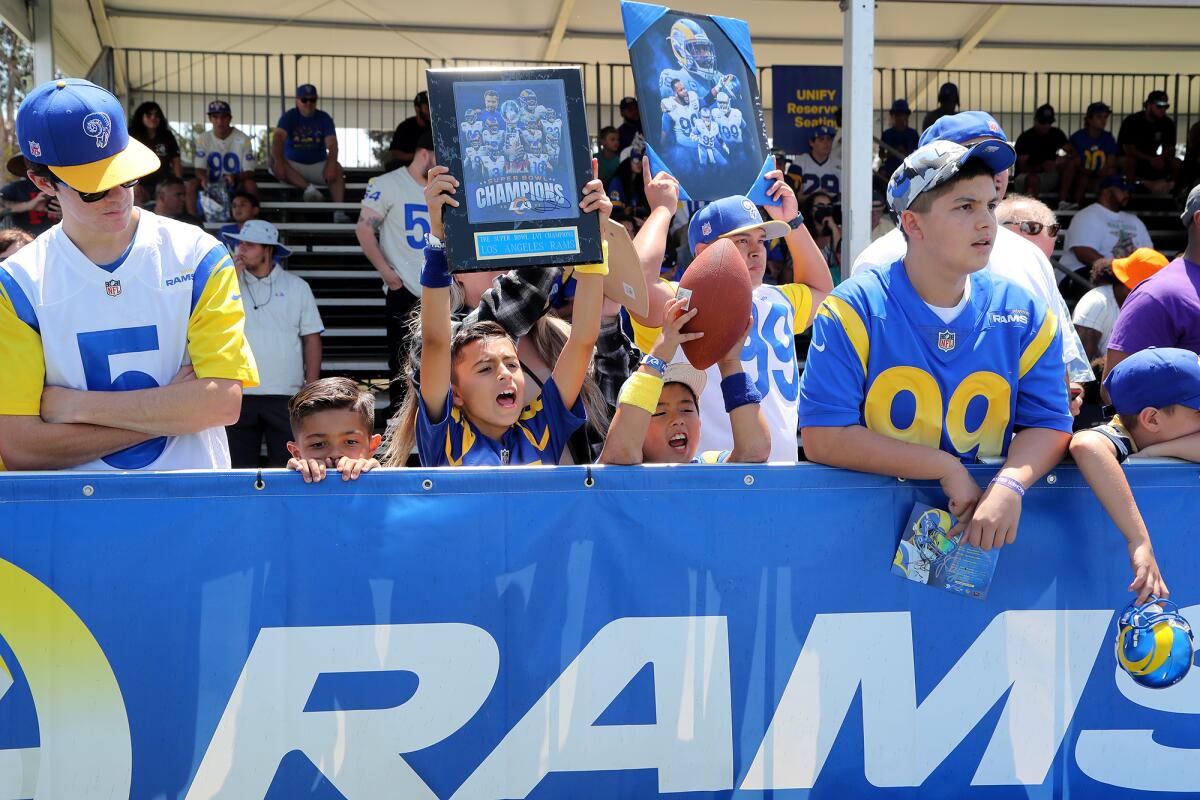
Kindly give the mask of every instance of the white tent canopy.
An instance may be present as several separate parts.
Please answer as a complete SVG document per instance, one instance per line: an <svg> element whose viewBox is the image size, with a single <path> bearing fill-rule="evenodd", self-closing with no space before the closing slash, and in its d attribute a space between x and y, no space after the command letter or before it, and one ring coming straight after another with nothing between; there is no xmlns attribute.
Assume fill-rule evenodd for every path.
<svg viewBox="0 0 1200 800"><path fill-rule="evenodd" d="M84 74L103 46L222 52L296 53L572 61L622 63L627 60L617 2L578 2L571 0L444 0L434 3L380 0L315 0L295 6L215 0L197 6L162 0L37 0L40 5L52 2L55 55L59 67L68 74ZM1133 4L1100 0L1055 3L883 2L876 4L876 66L994 70L1165 73L1200 72L1200 55L1193 34L1200 26L1200 10L1194 0L1152 0ZM749 20L759 64L842 63L843 15L835 0L698 0L681 5L699 12L735 16ZM20 0L0 0L0 13L16 30L33 39L28 10Z"/></svg>

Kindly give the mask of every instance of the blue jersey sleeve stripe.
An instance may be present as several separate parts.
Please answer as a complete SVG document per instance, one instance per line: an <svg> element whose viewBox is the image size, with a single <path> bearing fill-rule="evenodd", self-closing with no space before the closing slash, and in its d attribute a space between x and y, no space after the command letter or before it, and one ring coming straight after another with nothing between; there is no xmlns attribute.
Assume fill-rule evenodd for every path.
<svg viewBox="0 0 1200 800"><path fill-rule="evenodd" d="M193 313L203 294L205 288L212 275L227 267L232 267L233 263L228 250L224 244L217 244L201 261L194 272L193 279L191 305L191 309Z"/></svg>
<svg viewBox="0 0 1200 800"><path fill-rule="evenodd" d="M869 352L869 336L862 319L854 308L842 298L830 295L821 304L818 313L825 316L838 323L845 333L851 344L861 364L863 374L867 375Z"/></svg>
<svg viewBox="0 0 1200 800"><path fill-rule="evenodd" d="M19 319L40 335L40 326L32 304L21 287L7 270L0 266L0 291L7 297Z"/></svg>
<svg viewBox="0 0 1200 800"><path fill-rule="evenodd" d="M1058 332L1057 317L1052 312L1047 311L1037 334L1021 354L1019 362L1019 377L1024 377L1043 355Z"/></svg>

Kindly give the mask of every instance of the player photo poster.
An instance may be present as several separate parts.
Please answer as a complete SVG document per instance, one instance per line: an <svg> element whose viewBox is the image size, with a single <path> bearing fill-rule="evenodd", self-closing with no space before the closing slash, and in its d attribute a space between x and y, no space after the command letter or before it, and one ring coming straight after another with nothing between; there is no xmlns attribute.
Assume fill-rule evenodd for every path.
<svg viewBox="0 0 1200 800"><path fill-rule="evenodd" d="M527 69L429 69L427 78L437 160L460 181L457 208L445 206L444 220L451 271L477 271L541 265L552 266L591 263L602 261L601 239L597 215L581 213L578 205L584 185L591 179L591 152L587 132L580 69L547 67Z"/></svg>
<svg viewBox="0 0 1200 800"><path fill-rule="evenodd" d="M743 20L675 11L666 6L621 1L624 27L652 169L664 169L678 179L688 200L713 200L741 192L759 204L777 204L765 196L770 185L760 177L775 166L766 144L766 134L748 25Z"/></svg>

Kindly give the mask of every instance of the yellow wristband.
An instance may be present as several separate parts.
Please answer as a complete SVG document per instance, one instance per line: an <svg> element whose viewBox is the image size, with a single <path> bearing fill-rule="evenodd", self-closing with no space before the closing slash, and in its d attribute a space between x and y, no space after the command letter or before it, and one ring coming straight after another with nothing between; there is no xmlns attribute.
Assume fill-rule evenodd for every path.
<svg viewBox="0 0 1200 800"><path fill-rule="evenodd" d="M633 406L641 409L652 415L655 413L663 386L663 381L661 377L641 372L635 372L624 382L619 395L619 403Z"/></svg>
<svg viewBox="0 0 1200 800"><path fill-rule="evenodd" d="M608 259L608 242L603 240L602 245L603 258L602 263L581 265L575 267L575 273L585 275L596 275L605 276L609 274Z"/></svg>

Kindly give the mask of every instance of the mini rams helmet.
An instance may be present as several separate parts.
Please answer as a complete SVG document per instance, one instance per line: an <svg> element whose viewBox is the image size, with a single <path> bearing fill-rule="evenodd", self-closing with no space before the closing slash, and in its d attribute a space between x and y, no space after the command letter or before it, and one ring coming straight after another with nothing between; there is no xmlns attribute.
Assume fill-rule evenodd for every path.
<svg viewBox="0 0 1200 800"><path fill-rule="evenodd" d="M914 545L923 550L929 549L937 552L941 555L947 555L955 549L957 543L947 535L952 525L952 519L947 511L940 509L927 509L914 524L912 541Z"/></svg>
<svg viewBox="0 0 1200 800"><path fill-rule="evenodd" d="M710 107L706 106L700 109L700 115L703 120L707 121L711 119L711 111Z"/></svg>
<svg viewBox="0 0 1200 800"><path fill-rule="evenodd" d="M465 121L469 123L474 123L477 119L479 113L479 109L471 108L466 111L465 116Z"/></svg>
<svg viewBox="0 0 1200 800"><path fill-rule="evenodd" d="M669 38L673 54L680 66L688 71L711 76L715 71L715 49L713 43L698 23L690 19L679 19L672 26Z"/></svg>
<svg viewBox="0 0 1200 800"><path fill-rule="evenodd" d="M1181 616L1175 603L1153 596L1140 606L1132 603L1123 611L1117 623L1116 656L1118 664L1139 685L1150 688L1165 688L1176 684L1188 674L1193 661L1193 635L1189 623Z"/></svg>
<svg viewBox="0 0 1200 800"><path fill-rule="evenodd" d="M730 106L730 100L729 95L724 92L719 92L716 98L716 102L719 108L723 110L728 110Z"/></svg>
<svg viewBox="0 0 1200 800"><path fill-rule="evenodd" d="M537 96L531 89L525 89L520 92L519 98L522 104L528 109L533 110L537 105Z"/></svg>

